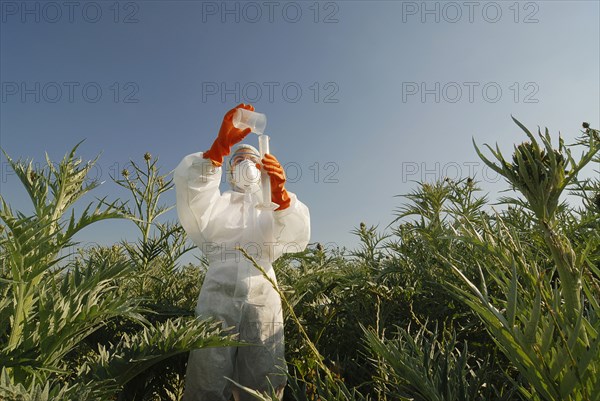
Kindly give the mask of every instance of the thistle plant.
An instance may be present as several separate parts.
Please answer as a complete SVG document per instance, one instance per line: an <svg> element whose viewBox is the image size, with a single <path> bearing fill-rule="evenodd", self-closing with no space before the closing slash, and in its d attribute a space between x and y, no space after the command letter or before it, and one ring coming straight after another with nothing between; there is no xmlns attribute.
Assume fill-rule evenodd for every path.
<svg viewBox="0 0 600 401"><path fill-rule="evenodd" d="M174 267L178 259L184 254L193 248L185 245L185 238L182 227L178 224L160 222L160 217L175 207L160 204L161 196L175 187L169 174L161 174L157 164L159 159L146 152L143 157L144 161L141 165L134 161L130 162L132 170L124 169L121 174L122 178L112 177L115 183L122 187L130 193L134 204L130 206L126 202L121 204L120 208L124 211L124 216L133 222L139 230L140 236L137 244L123 243L131 259L138 267L140 274L148 269L152 262L159 257L164 257L170 266Z"/></svg>
<svg viewBox="0 0 600 401"><path fill-rule="evenodd" d="M600 143L597 130L588 129L578 141L577 145L584 145L586 149L579 161L575 161L569 148L559 136L559 149L553 149L548 128L543 135L538 131L543 147L539 144L532 133L517 120L513 118L515 122L529 137L530 141L515 147L512 164L507 163L500 151L487 146L500 164L495 164L486 158L475 145L477 153L488 166L507 179L525 198L528 203L524 203L517 199L509 199L509 201L525 206L534 212L539 227L543 232L546 244L550 250L560 278L567 316L571 324L575 325L582 307L580 296L582 283L581 279L585 263L578 261L570 242L558 229L556 213L560 197L567 186L576 182L577 174L600 152Z"/></svg>
<svg viewBox="0 0 600 401"><path fill-rule="evenodd" d="M100 252L84 257L71 258L68 250L77 245L75 237L81 230L103 220L121 218L125 215L116 201L109 203L103 198L90 203L76 217L75 209L77 200L100 185L98 181L88 182L87 175L95 161L84 164L75 155L79 143L55 166L46 155L47 166L37 170L31 161L15 161L5 153L7 160L26 190L33 205L31 216L15 210L0 196L0 298L0 400L113 400L124 385L167 357L184 354L194 348L235 344L222 330L219 323L180 317L152 325L146 317L151 312L143 304L144 298L120 290L120 283L131 281L136 274L136 265L126 258L116 257L115 252ZM94 341L99 332L113 326L116 321L127 321L131 324L129 333L112 332L111 344Z"/></svg>
<svg viewBox="0 0 600 401"><path fill-rule="evenodd" d="M133 222L138 230L139 236L136 241L121 240L120 244L136 268L136 275L124 287L130 292L147 298L150 308L172 315L191 315L199 292L201 275L199 269L189 267L180 269L179 258L196 247L186 241L187 237L179 222L163 221L163 216L175 206L161 204L161 197L175 187L169 174L161 174L158 164L159 158L146 152L141 163L130 160L130 170L123 169L121 178L113 177L114 182L126 190L130 194L131 206L128 201L120 204L124 217Z"/></svg>
<svg viewBox="0 0 600 401"><path fill-rule="evenodd" d="M6 318L5 322L11 324L1 325L2 334L8 333L8 340L3 349L9 353L17 349L31 333L27 333L30 317L38 312L37 304L40 299L39 288L49 276L54 275L60 261L65 258L59 256L60 250L74 244L74 237L79 231L95 222L122 216L113 203L102 209L103 200L99 201L91 212L91 202L77 219L73 210L69 219L63 219L63 214L83 195L99 185L97 181L86 183L85 178L94 162L81 166L81 160L74 157L78 143L56 168L46 154L47 166L41 171L34 169L32 161L25 162L15 161L5 153L7 160L26 190L33 204L34 214L30 217L18 212L14 212L0 194L0 217L6 228L0 240L0 244L5 265L2 274L5 282L9 286L4 287L4 299L9 299L1 317ZM16 361L2 366L12 366Z"/></svg>
<svg viewBox="0 0 600 401"><path fill-rule="evenodd" d="M563 217L568 215L568 211L558 214L559 200L565 188L577 182L577 173L596 157L600 149L597 130L588 129L578 140L577 144L586 148L578 162L572 156L570 150L560 138L558 149L553 149L548 131L539 135L542 144L519 122L515 120L528 136L529 142L516 146L511 163L507 162L498 148L494 150L488 146L498 163L489 161L475 145L477 152L486 164L504 177L525 199L512 198L508 201L533 212L535 225L530 229L540 231L546 249L536 249L523 240L523 236L498 213L481 226L475 226L465 221L454 228L453 244L466 246L473 257L470 263L454 253L439 254L438 258L453 270L465 286L449 282L448 287L477 313L504 354L516 366L527 383L518 389L529 400L595 400L600 398L600 352L598 334L600 328L599 287L598 277L588 272L598 270L591 261L597 258L600 241L597 233L590 233L575 248L564 231ZM467 277L464 272L473 268L473 263L480 273L477 281ZM499 289L493 293L488 290L490 286Z"/></svg>

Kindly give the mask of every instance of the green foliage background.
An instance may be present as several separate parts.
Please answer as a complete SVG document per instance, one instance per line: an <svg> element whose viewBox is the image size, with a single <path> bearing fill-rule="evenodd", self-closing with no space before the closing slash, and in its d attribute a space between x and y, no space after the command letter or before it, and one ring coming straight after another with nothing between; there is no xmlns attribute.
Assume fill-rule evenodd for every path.
<svg viewBox="0 0 600 401"><path fill-rule="evenodd" d="M476 151L488 166L503 176L515 195L491 204L471 177L420 184L402 199L394 221L383 229L362 223L353 231L361 241L357 250L325 249L316 242L300 253L284 255L275 264L286 317L286 346L289 369L285 400L600 400L600 179L578 180L578 174L588 163L598 173L600 133L586 126L575 144L553 146L548 131L534 135L515 120L529 140L515 147L512 159L507 161L498 148L487 147L495 160L491 162L475 144ZM182 266L178 260L192 248L179 224L160 217L171 208L160 203L160 196L174 187L169 177L160 173L156 158L148 154L112 180L131 193L128 201L97 199L76 216L74 204L99 185L85 178L95 160L84 164L75 156L79 143L57 165L48 160L46 168L34 169L32 161L7 159L29 194L35 211L30 217L16 211L0 197L0 400L179 400L182 394L188 351L199 347L241 345L216 322L195 320L193 312L207 264L205 260ZM78 250L76 233L98 221L117 218L132 220L139 230L138 240ZM581 198L581 205L573 206L564 201L566 192ZM570 152L575 147L583 152L576 160ZM257 399L276 399L270 394L256 394Z"/></svg>

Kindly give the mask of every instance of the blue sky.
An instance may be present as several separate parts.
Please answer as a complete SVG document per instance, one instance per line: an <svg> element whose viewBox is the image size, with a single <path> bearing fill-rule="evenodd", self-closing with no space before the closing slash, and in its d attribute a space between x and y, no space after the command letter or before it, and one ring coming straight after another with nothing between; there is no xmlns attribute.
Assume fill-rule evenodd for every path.
<svg viewBox="0 0 600 401"><path fill-rule="evenodd" d="M394 195L409 193L419 181L475 174L486 193L505 188L501 179L483 167L470 142L498 144L507 152L525 137L510 119L511 113L532 129L547 126L554 135L560 131L568 142L578 135L583 120L598 128L600 119L599 1L396 2L390 1L285 2L155 1L80 1L74 3L0 0L0 146L14 158L27 157L42 163L45 151L56 161L84 137L78 154L86 161L101 153L94 176L106 181L92 194L114 198L124 195L108 175L121 170L131 158L140 162L145 151L159 157L164 172L172 170L186 154L207 149L216 136L223 114L240 102L251 103L268 117L267 133L271 135L271 151L282 161L290 179L287 187L310 207L312 222L312 241L354 247L357 239L349 232L361 222L386 226L402 201ZM81 241L109 244L122 239L133 240L137 235L131 222L111 220L81 233ZM1 194L15 207L28 211L27 196L1 155ZM174 192L164 197L165 203L174 204ZM247 142L256 145L256 137L247 137ZM174 209L166 218L176 219Z"/></svg>

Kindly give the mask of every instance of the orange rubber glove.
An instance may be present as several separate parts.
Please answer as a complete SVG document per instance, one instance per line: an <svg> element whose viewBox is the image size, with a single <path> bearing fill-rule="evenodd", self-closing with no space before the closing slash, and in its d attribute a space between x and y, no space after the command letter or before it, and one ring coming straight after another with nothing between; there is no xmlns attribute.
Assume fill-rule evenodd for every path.
<svg viewBox="0 0 600 401"><path fill-rule="evenodd" d="M226 113L217 137L210 149L203 153L203 158L210 158L214 166L221 166L223 161L224 156L229 155L232 146L241 141L252 131L249 127L243 130L235 127L232 121L233 115L237 108L243 108L249 110L254 111L254 107L252 105L240 104Z"/></svg>
<svg viewBox="0 0 600 401"><path fill-rule="evenodd" d="M276 211L287 209L290 206L291 200L284 186L286 179L284 171L281 165L273 155L269 154L265 154L262 160L262 166L269 175L271 187L271 201L279 205Z"/></svg>

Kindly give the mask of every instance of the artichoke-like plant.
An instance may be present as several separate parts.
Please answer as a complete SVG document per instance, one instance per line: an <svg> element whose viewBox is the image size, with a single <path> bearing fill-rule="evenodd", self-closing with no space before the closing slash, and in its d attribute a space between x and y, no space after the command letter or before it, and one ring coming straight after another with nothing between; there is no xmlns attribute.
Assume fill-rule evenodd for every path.
<svg viewBox="0 0 600 401"><path fill-rule="evenodd" d="M533 211L538 223L544 234L546 244L550 250L561 280L567 313L572 324L576 323L581 307L580 294L582 286L581 280L583 265L582 261L577 261L574 251L569 241L557 228L556 214L560 197L567 186L576 182L577 174L600 152L600 141L598 141L598 131L588 128L576 144L587 146L586 150L579 161L575 161L570 150L559 135L559 146L557 150L552 147L551 139L547 127L543 136L539 130L537 131L543 145L540 145L534 136L526 127L513 117L513 121L526 133L530 141L516 146L511 163L507 163L497 145L495 150L486 145L500 164L493 163L484 156L475 143L475 148L480 158L492 169L507 179L509 183L523 195L527 202L522 202L517 199L509 199L509 201L523 205Z"/></svg>
<svg viewBox="0 0 600 401"><path fill-rule="evenodd" d="M497 146L495 150L488 145L486 145L500 164L494 163L484 156L477 145L473 142L476 152L486 165L505 178L517 190L522 193L531 209L535 214L539 221L552 222L559 203L559 198L566 187L573 183L581 169L589 163L600 148L598 140L591 134L584 134L588 137L584 143L589 145L588 150L577 163L573 158L570 149L565 145L563 139L559 137L559 146L557 150L552 147L550 135L547 128L543 134L538 130L538 135L541 140L541 145L529 130L513 117L513 121L528 135L529 141L516 146L512 158L512 163L507 162Z"/></svg>
<svg viewBox="0 0 600 401"><path fill-rule="evenodd" d="M574 160L568 147L559 139L559 149L553 149L548 131L539 135L542 145L520 122L513 118L516 124L524 130L530 141L516 146L511 163L507 162L496 145L496 150L486 145L497 160L497 164L487 159L475 145L477 153L488 166L506 178L509 183L524 196L526 201L509 197L509 201L533 212L535 224L532 229L541 232L547 250L541 249L535 251L549 254L548 266L543 266L531 256L531 251L499 213L494 220L477 229L468 223L458 227L454 239L462 242L485 257L475 263L480 272L480 283L476 284L462 272L472 267L453 255L438 255L461 279L466 288L449 282L448 287L477 313L504 354L518 369L529 385L519 388L526 399L541 400L600 400L600 318L598 269L593 262L600 246L600 237L597 232L590 232L575 248L562 230L566 223L558 217L559 199L567 186L578 184L577 175L590 161L594 161L600 151L598 131L588 127L576 144L585 146L585 150L578 161ZM491 296L486 281L503 292L504 296ZM553 273L558 272L558 281Z"/></svg>
<svg viewBox="0 0 600 401"><path fill-rule="evenodd" d="M77 217L74 208L81 197L99 185L97 181L87 182L87 174L94 163L83 164L74 155L79 143L56 166L47 158L48 166L35 170L32 162L15 161L5 153L11 167L24 186L34 206L34 212L30 217L13 210L0 194L0 322L0 400L30 400L45 401L74 400L85 401L114 399L121 387L144 371L173 355L182 355L194 348L238 344L221 329L221 323L197 320L192 317L181 317L151 325L145 315L150 312L143 304L144 298L120 291L120 283L132 280L136 273L136 265L129 260L115 257L114 252L100 253L93 258L69 260L70 254L64 255L65 250L76 245L75 237L80 231L96 222L124 216L123 209L102 199L89 203ZM115 345L95 341L93 337L116 321L131 322L132 333L112 333L123 338Z"/></svg>

